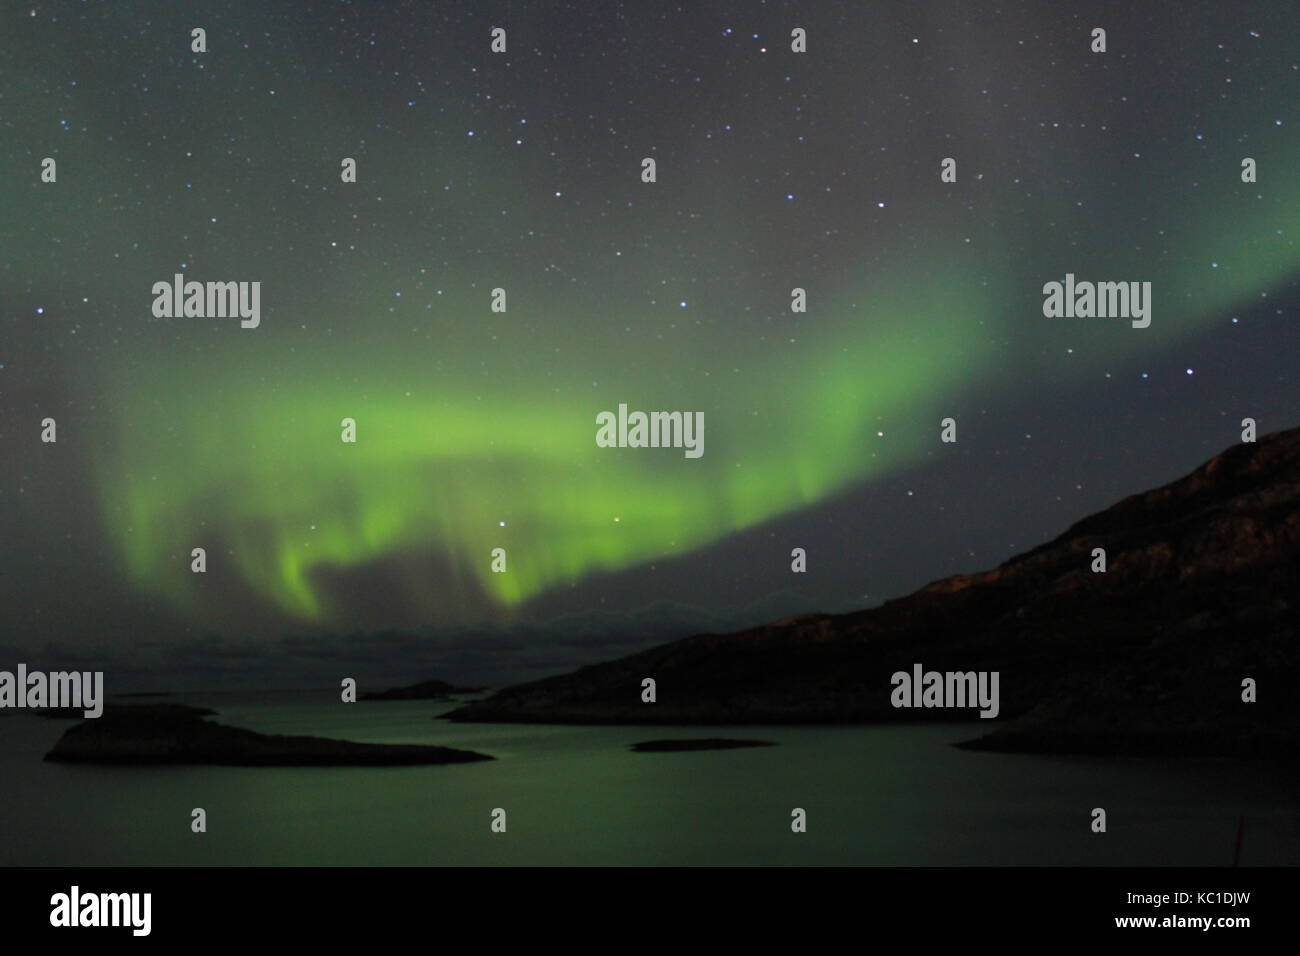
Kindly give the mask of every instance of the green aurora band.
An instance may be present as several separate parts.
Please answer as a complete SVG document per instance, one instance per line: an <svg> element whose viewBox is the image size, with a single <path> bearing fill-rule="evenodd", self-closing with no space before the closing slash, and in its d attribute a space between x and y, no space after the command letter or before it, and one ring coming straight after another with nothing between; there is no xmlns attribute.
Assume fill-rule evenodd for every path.
<svg viewBox="0 0 1300 956"><path fill-rule="evenodd" d="M101 484L104 511L135 581L199 610L203 589L185 569L191 547L220 541L248 585L282 610L307 621L328 619L330 595L312 580L316 568L351 568L387 555L437 550L458 575L452 582L430 582L413 556L408 588L435 612L449 589L476 588L507 608L598 571L615 571L694 549L922 459L936 447L939 420L973 390L996 394L1002 364L1022 365L1037 351L1060 344L1061 329L1034 312L1042 304L1036 284L1015 321L996 304L1016 299L967 275L948 274L913 288L859 290L857 311L843 301L838 322L795 362L755 356L718 402L717 389L684 380L668 387L656 381L653 361L617 371L621 386L568 396L515 377L494 393L442 379L437 385L391 385L420 379L419 363L374 348L354 365L375 370L359 387L323 371L266 369L262 388L237 385L217 374L164 374L113 386L119 418ZM1186 270L1169 269L1154 278L1152 328L1135 331L1123 320L1079 320L1071 335L1094 342L1106 361L1172 345L1293 274L1299 263L1293 245L1259 223L1233 223L1226 211L1212 237L1184 235ZM705 456L692 461L673 449L599 449L594 415L621 402L635 408L705 411ZM988 344L999 327L1023 359L996 355ZM507 548L508 571L491 572L491 549ZM357 420L357 443L339 440L344 417ZM1131 275L1097 268L1079 277Z"/></svg>
<svg viewBox="0 0 1300 956"><path fill-rule="evenodd" d="M166 144L147 143L129 112L140 96L66 109L78 134L94 141L95 185L73 159L62 159L59 189L25 193L15 218L57 238L66 257L113 266L85 280L90 305L114 304L104 323L133 329L103 363L60 372L103 417L90 458L104 524L133 582L207 621L220 611L189 567L191 548L206 547L211 570L233 571L274 609L305 622L329 622L333 599L321 576L393 558L407 571L406 591L431 614L477 593L506 613L552 588L691 551L939 454L939 420L1026 390L1095 388L1099 374L1176 348L1300 273L1295 233L1300 187L1292 166L1300 141L1269 114L1234 119L1231 104L1205 103L1206 127L1246 126L1258 132L1249 147L1231 144L1211 154L1149 148L1140 168L1086 131L1056 145L1056 155L1103 156L1064 172L993 125L979 141L984 181L977 185L964 158L960 192L938 185L937 158L890 212L906 210L868 243L852 238L825 250L786 249L783 275L729 238L782 227L710 182L681 186L716 222L683 238L675 211L647 204L540 254L495 245L496 205L510 205L512 220L540 228L565 214L537 187L544 174L515 175L504 145L439 141L437 155L390 138L351 193L336 182L338 157L354 150L369 104L340 77L305 72L321 96L263 119L267 138L290 152L262 164L224 158L225 133L245 118L191 72L176 72L199 105ZM245 332L235 320L151 320L149 286L175 272L183 248L190 280L262 280L262 327ZM1083 280L1152 281L1153 325L1142 331L1116 319L1045 320L1040 287L1069 271ZM677 449L598 449L595 416L624 402L634 409L704 412L705 456L690 461ZM668 272L719 278L696 296L679 327L644 305ZM12 251L10 273L37 290L63 289L73 281L36 242ZM423 327L378 307L415 276L446 289ZM672 250L619 259L621 274L604 274L591 250L609 250L631 233L675 237ZM379 222L386 216L364 258L320 257L349 209L359 235ZM460 231L442 268L419 243L433 218ZM38 75L62 69L57 57L16 75L13 101L44 103ZM444 201L420 216L399 210L403 182ZM154 184L152 206L126 202L117 184L141 179ZM589 286L538 278L548 258ZM808 286L809 315L790 316L789 288ZM509 313L489 313L487 289L508 287ZM1239 182L1240 155L1259 160L1260 184ZM1069 173L1091 199L1082 209L1058 185ZM255 184L233 200L219 192L234 175ZM357 420L357 443L340 441L341 419ZM756 309L752 336L736 323L741 307ZM507 549L508 571L491 572L491 550ZM480 185L443 194L441 177ZM256 251L260 242L288 252L271 261ZM189 170L186 149L215 157ZM973 115L987 103L970 97L955 105ZM462 131L470 121L452 114L441 125ZM430 580L431 556L452 578ZM801 261L823 251L814 276ZM380 207L374 193L399 193Z"/></svg>

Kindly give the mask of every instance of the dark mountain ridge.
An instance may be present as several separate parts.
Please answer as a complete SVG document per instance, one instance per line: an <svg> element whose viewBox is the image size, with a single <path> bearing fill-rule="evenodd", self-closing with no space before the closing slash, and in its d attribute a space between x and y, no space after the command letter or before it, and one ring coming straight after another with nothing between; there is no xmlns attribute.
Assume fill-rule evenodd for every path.
<svg viewBox="0 0 1300 956"><path fill-rule="evenodd" d="M1300 579L1300 428L1232 447L1181 479L1126 499L1073 525L1059 537L988 571L945 578L876 608L844 615L809 615L729 634L697 635L575 672L506 688L447 714L451 720L574 723L719 724L975 719L975 710L893 708L890 675L919 663L928 671L999 671L1001 714L977 724L988 735L970 746L1009 750L1106 753L1290 754L1300 739L1296 589ZM1242 680L1257 681L1259 702L1242 702ZM657 702L641 703L641 681L656 680ZM1093 548L1105 548L1107 571L1092 572Z"/></svg>

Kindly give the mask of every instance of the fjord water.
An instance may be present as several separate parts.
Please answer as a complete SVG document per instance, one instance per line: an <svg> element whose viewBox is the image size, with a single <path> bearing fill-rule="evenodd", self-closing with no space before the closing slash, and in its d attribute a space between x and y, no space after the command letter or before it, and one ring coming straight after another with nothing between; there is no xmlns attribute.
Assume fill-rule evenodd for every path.
<svg viewBox="0 0 1300 956"><path fill-rule="evenodd" d="M477 750L499 758L491 762L426 767L347 768L107 767L45 763L41 759L70 723L15 715L0 719L0 816L5 822L0 865L498 865L505 864L1230 865L1240 816L1246 817L1241 865L1300 865L1300 809L1293 771L1272 764L1246 761L1070 758L967 752L949 746L980 732L978 724L746 728L601 727L450 723L432 718L452 705L426 701L340 703L334 691L187 696L179 700L220 710L219 721L268 733L315 735L373 742L434 744ZM647 738L703 736L750 737L778 742L776 747L680 753L633 753L628 745ZM1089 826L1093 807L1106 808L1109 832L1094 835ZM191 833L191 809L207 810L208 833ZM791 809L807 810L808 832L791 833ZM507 833L490 832L492 809L506 809Z"/></svg>

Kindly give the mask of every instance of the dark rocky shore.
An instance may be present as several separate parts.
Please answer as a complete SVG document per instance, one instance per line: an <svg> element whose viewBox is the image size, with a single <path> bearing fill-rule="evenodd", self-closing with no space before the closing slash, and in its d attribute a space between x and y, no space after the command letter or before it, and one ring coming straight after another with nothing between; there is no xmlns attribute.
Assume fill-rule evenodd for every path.
<svg viewBox="0 0 1300 956"><path fill-rule="evenodd" d="M212 711L171 704L114 707L106 710L104 715L69 728L46 756L46 761L107 764L196 764L242 766L369 766L424 765L490 760L495 758L475 752L437 746L372 744L305 736L266 735L204 720Z"/></svg>
<svg viewBox="0 0 1300 956"><path fill-rule="evenodd" d="M1300 737L1300 627L1300 428L1230 448L1182 479L1127 499L1076 524L1056 539L986 572L953 576L870 610L844 615L809 615L735 633L694 636L575 672L506 688L445 715L455 721L627 724L722 724L973 720L974 748L1024 752L1294 757ZM978 720L973 710L893 708L890 677L916 663L931 671L999 671L1001 711L997 719ZM641 703L641 680L657 681L657 703ZM1107 572L1091 572L1092 548L1106 549ZM1242 679L1257 681L1258 703L1242 702Z"/></svg>

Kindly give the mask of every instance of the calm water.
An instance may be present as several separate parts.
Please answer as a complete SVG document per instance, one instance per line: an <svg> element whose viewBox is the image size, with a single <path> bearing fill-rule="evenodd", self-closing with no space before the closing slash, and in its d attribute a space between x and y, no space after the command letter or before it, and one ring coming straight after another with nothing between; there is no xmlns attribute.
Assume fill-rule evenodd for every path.
<svg viewBox="0 0 1300 956"><path fill-rule="evenodd" d="M882 865L1049 864L1230 864L1239 814L1247 817L1241 863L1300 865L1300 801L1294 775L1270 765L1220 760L1170 761L1012 756L959 751L948 744L972 736L972 725L802 728L566 727L452 724L430 718L448 707L422 701L342 705L332 693L185 697L221 710L220 721L269 733L308 734L376 742L437 744L478 750L498 757L495 762L416 768L112 768L47 764L40 759L69 724L14 715L0 719L0 862L7 865L370 864L869 864ZM673 735L751 737L777 741L777 747L694 753L632 753L629 743ZM1100 805L1109 812L1108 834L1089 833L1089 810ZM508 833L490 833L489 815L496 806L508 811ZM808 833L790 832L790 810L798 806L808 811ZM190 809L207 809L208 834L190 833Z"/></svg>

